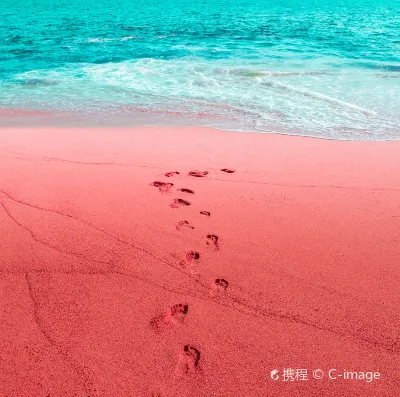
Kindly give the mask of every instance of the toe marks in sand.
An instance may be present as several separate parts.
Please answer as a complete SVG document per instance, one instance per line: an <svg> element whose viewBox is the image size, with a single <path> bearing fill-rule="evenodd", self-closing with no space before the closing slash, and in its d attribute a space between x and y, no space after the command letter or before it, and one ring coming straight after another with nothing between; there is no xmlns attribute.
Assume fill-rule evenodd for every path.
<svg viewBox="0 0 400 397"><path fill-rule="evenodd" d="M192 250L186 253L185 258L180 261L179 264L183 269L189 269L190 273L193 275L198 276L199 274L199 266L200 254L197 252Z"/></svg>
<svg viewBox="0 0 400 397"><path fill-rule="evenodd" d="M179 356L178 362L175 369L175 376L180 377L187 375L194 374L198 370L201 354L199 349L190 344L186 344L183 348Z"/></svg>
<svg viewBox="0 0 400 397"><path fill-rule="evenodd" d="M182 230L184 228L192 229L193 231L194 227L194 226L191 225L189 221L183 220L185 221L179 221L177 226L176 227L177 230Z"/></svg>
<svg viewBox="0 0 400 397"><path fill-rule="evenodd" d="M173 183L157 181L155 181L151 183L152 186L159 187L159 188L162 187L166 186L171 187L173 186Z"/></svg>
<svg viewBox="0 0 400 397"><path fill-rule="evenodd" d="M214 284L219 287L223 289L224 290L226 290L228 286L228 281L227 281L224 279L222 279L218 278L217 280L216 278Z"/></svg>
<svg viewBox="0 0 400 397"><path fill-rule="evenodd" d="M194 191L190 189L182 188L178 189L178 190L185 193L194 194Z"/></svg>
<svg viewBox="0 0 400 397"><path fill-rule="evenodd" d="M207 171L201 171L197 170L193 170L188 173L189 176L198 177L204 177L208 175L210 173Z"/></svg>
<svg viewBox="0 0 400 397"><path fill-rule="evenodd" d="M153 186L158 187L161 192L169 192L174 185L173 183L157 181L155 181L150 184Z"/></svg>
<svg viewBox="0 0 400 397"><path fill-rule="evenodd" d="M179 175L181 173L177 171L171 171L173 172L168 172L164 175L167 177L171 177L175 175Z"/></svg>
<svg viewBox="0 0 400 397"><path fill-rule="evenodd" d="M189 344L184 346L184 355L188 356L193 362L194 367L197 367L199 363L200 359L200 351L191 345L190 346Z"/></svg>
<svg viewBox="0 0 400 397"><path fill-rule="evenodd" d="M193 251L189 251L186 255L186 259L190 262L193 260L198 260L200 258L200 254L197 252Z"/></svg>
<svg viewBox="0 0 400 397"><path fill-rule="evenodd" d="M175 199L170 205L171 208L177 208L186 206L190 206L190 202L187 201L183 199L178 198L180 199Z"/></svg>
<svg viewBox="0 0 400 397"><path fill-rule="evenodd" d="M183 322L188 311L188 304L179 303L169 308L164 312L155 317L150 320L150 325L153 330L157 333L159 333L165 330L169 327Z"/></svg>
<svg viewBox="0 0 400 397"><path fill-rule="evenodd" d="M211 213L208 211L200 211L200 214L205 216L210 217Z"/></svg>
<svg viewBox="0 0 400 397"><path fill-rule="evenodd" d="M228 287L228 281L225 281L227 280L220 278L218 278L214 280L215 281L211 284L211 288L210 295L213 297L222 296L220 295L224 294Z"/></svg>
<svg viewBox="0 0 400 397"><path fill-rule="evenodd" d="M215 249L213 250L218 250L219 248L219 237L216 235L212 234L208 234L207 237L206 244L211 247Z"/></svg>

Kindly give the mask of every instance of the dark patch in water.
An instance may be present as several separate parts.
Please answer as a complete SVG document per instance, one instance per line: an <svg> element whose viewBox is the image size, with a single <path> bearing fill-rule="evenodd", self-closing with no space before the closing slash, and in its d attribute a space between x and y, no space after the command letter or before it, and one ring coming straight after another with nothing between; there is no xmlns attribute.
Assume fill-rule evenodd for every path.
<svg viewBox="0 0 400 397"><path fill-rule="evenodd" d="M357 62L350 65L369 69L376 69L383 70L391 72L400 72L400 65L389 65L377 63L367 62Z"/></svg>

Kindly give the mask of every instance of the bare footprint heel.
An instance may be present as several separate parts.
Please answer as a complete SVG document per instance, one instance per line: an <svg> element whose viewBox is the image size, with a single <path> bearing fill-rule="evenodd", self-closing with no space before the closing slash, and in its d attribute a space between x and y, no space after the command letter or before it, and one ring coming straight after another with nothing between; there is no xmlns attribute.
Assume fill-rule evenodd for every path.
<svg viewBox="0 0 400 397"><path fill-rule="evenodd" d="M155 317L150 320L150 325L156 334L163 332L168 326L168 324L165 320L164 322L164 314L162 314Z"/></svg>

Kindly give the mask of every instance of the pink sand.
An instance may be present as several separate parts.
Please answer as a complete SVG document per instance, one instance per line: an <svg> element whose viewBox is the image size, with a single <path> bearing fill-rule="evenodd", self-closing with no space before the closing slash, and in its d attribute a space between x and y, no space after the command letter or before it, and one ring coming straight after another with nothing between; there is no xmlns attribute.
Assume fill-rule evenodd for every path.
<svg viewBox="0 0 400 397"><path fill-rule="evenodd" d="M339 142L296 137L215 131L209 128L167 128L123 129L32 129L12 128L0 130L0 314L0 396L163 396L208 396L396 396L399 390L400 268L400 142ZM381 372L380 379L372 382L326 378L328 369ZM307 369L309 381L282 381L283 368ZM188 314L173 323L161 315L178 303L188 304ZM197 366L186 363L182 348L189 343L202 353ZM225 292L211 287L217 277L230 282ZM208 234L219 236L218 251L206 243ZM311 379L313 369L323 369L325 376L322 380ZM155 181L175 184L160 190L150 184ZM191 170L209 171L205 177L188 176ZM175 199L185 199L190 205L169 206ZM272 381L269 371L279 369L280 380ZM162 318L158 332L150 323ZM190 250L201 254L198 260L190 258ZM183 220L192 227L176 227ZM181 173L165 177L170 170ZM181 188L193 190L194 194L182 192ZM234 173L222 172L223 168L233 169ZM209 218L199 211L210 211Z"/></svg>

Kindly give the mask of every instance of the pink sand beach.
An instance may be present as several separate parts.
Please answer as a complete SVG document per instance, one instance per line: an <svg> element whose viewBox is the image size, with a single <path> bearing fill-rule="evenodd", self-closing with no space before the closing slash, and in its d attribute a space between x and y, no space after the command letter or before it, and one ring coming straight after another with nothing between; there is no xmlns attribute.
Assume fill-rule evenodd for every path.
<svg viewBox="0 0 400 397"><path fill-rule="evenodd" d="M13 128L0 128L0 316L0 397L76 396L245 397L380 396L394 397L399 394L400 266L400 142L347 142L288 136L220 131L202 127L84 128ZM357 379L346 379L346 372L357 373ZM370 381L359 373L378 374Z"/></svg>

